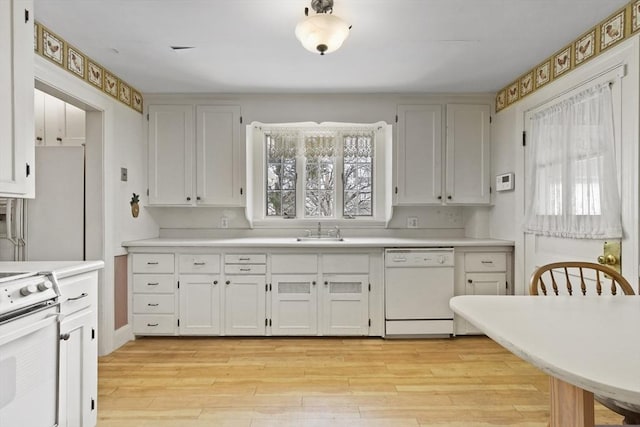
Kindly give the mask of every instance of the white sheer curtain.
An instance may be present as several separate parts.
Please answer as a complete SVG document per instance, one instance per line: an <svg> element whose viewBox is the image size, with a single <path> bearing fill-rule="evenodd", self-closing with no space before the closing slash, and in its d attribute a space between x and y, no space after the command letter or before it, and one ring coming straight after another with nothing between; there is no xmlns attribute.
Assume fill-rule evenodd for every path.
<svg viewBox="0 0 640 427"><path fill-rule="evenodd" d="M611 86L607 83L587 90L536 114L531 119L531 149L527 157L528 185L524 231L542 235L594 239L622 237L620 202L617 181L614 138Z"/></svg>

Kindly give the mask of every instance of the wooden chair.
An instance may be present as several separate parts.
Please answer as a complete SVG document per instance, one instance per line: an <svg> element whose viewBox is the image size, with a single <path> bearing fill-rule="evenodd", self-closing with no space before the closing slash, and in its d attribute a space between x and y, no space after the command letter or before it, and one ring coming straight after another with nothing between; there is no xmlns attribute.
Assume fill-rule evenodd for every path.
<svg viewBox="0 0 640 427"><path fill-rule="evenodd" d="M561 294L570 295L579 293L583 295L600 295L604 292L615 296L620 292L624 295L635 295L633 288L623 276L608 266L587 262L566 261L553 263L542 266L535 270L530 279L529 289L530 295L557 295ZM593 397L604 406L624 417L623 424L640 424L640 408L627 408L619 405L625 405L614 400L597 395ZM610 277L605 278L605 274Z"/></svg>
<svg viewBox="0 0 640 427"><path fill-rule="evenodd" d="M571 261L547 264L536 269L531 277L529 288L530 295L539 295L541 291L544 296L552 290L555 295L566 294L561 289L562 284L567 295L572 295L578 291L583 295L591 294L588 284L594 282L591 287L595 286L595 294L601 295L607 283L610 295L617 295L619 290L625 295L635 295L632 287L626 279L619 273L607 266L595 263ZM611 278L604 278L605 274Z"/></svg>

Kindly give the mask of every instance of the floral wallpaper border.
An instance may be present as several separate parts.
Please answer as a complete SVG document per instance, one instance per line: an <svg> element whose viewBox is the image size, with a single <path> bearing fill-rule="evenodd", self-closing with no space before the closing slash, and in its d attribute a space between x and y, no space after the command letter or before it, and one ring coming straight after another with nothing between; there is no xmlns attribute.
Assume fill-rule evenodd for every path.
<svg viewBox="0 0 640 427"><path fill-rule="evenodd" d="M34 52L49 60L79 78L138 112L143 113L143 98L141 93L73 46L43 25L36 21L34 31Z"/></svg>
<svg viewBox="0 0 640 427"><path fill-rule="evenodd" d="M613 14L569 44L499 91L496 96L496 112L503 110L552 81L557 79L625 39L637 33L640 29L640 0L633 0L624 7Z"/></svg>

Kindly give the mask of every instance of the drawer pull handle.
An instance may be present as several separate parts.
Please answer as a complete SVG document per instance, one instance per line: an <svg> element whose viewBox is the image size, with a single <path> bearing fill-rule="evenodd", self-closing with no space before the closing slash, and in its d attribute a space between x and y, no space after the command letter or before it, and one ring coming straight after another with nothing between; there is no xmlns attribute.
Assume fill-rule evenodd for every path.
<svg viewBox="0 0 640 427"><path fill-rule="evenodd" d="M70 339L70 334L68 333L63 333L65 334L61 334L60 337L61 340L65 340L65 341Z"/></svg>
<svg viewBox="0 0 640 427"><path fill-rule="evenodd" d="M230 280L228 280L225 282L227 286L228 285L231 283Z"/></svg>
<svg viewBox="0 0 640 427"><path fill-rule="evenodd" d="M160 263L157 261L151 261L147 262L147 265L157 265Z"/></svg>
<svg viewBox="0 0 640 427"><path fill-rule="evenodd" d="M147 326L150 327L156 327L160 324L156 323L147 323Z"/></svg>
<svg viewBox="0 0 640 427"><path fill-rule="evenodd" d="M216 285L218 284L218 280L214 280L213 284Z"/></svg>
<svg viewBox="0 0 640 427"><path fill-rule="evenodd" d="M88 296L88 293L83 293L76 297L68 298L67 301L75 301L79 300Z"/></svg>
<svg viewBox="0 0 640 427"><path fill-rule="evenodd" d="M242 261L249 261L250 259L250 257L239 257L239 260Z"/></svg>
<svg viewBox="0 0 640 427"><path fill-rule="evenodd" d="M147 305L151 307L156 307L160 305L157 303L148 303Z"/></svg>
<svg viewBox="0 0 640 427"><path fill-rule="evenodd" d="M484 264L493 264L493 261L482 260L481 263Z"/></svg>
<svg viewBox="0 0 640 427"><path fill-rule="evenodd" d="M155 286L159 285L159 282L148 282L147 285L150 286Z"/></svg>
<svg viewBox="0 0 640 427"><path fill-rule="evenodd" d="M204 262L194 262L193 264L197 266L207 265L206 264L205 262Z"/></svg>
<svg viewBox="0 0 640 427"><path fill-rule="evenodd" d="M246 271L244 272L251 271L251 268L240 268L240 271Z"/></svg>

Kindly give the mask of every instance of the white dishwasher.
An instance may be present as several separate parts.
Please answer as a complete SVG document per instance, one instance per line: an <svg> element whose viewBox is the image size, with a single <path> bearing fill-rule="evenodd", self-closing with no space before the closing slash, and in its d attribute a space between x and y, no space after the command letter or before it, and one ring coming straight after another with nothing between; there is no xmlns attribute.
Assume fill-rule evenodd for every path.
<svg viewBox="0 0 640 427"><path fill-rule="evenodd" d="M386 336L437 336L453 334L453 313L449 306L449 301L454 295L454 248L395 248L385 250L385 322Z"/></svg>

